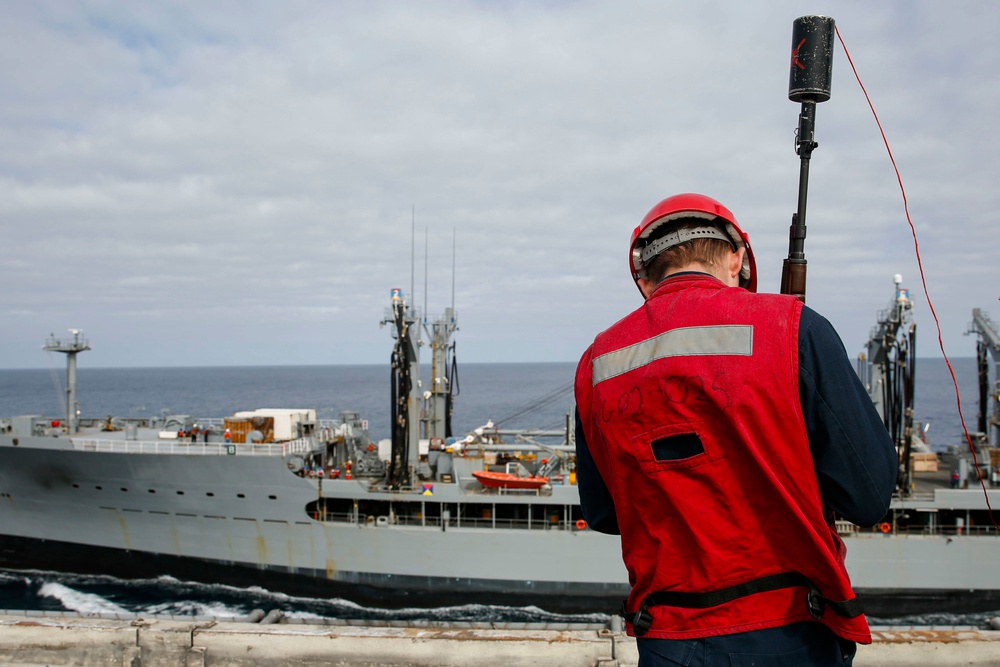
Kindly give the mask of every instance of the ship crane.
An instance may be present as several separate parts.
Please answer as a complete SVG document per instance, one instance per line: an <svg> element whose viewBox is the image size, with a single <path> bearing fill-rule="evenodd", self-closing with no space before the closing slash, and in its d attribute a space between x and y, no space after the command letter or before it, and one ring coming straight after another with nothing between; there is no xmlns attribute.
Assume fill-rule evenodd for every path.
<svg viewBox="0 0 1000 667"><path fill-rule="evenodd" d="M912 322L913 302L909 297L908 290L902 287L902 276L898 274L894 275L895 294L888 307L878 313L877 324L872 328L867 345L867 358L862 354L859 372L873 402L897 448L900 464L898 485L902 493L909 493L911 486L911 466L910 457L913 435L913 409L914 401L916 324Z"/></svg>
<svg viewBox="0 0 1000 667"><path fill-rule="evenodd" d="M995 324L991 320L988 314L977 308L973 308L973 317L966 334L976 334L980 337L977 342L977 357L979 388L978 432L985 434L994 447L1000 446L1000 335ZM994 381L992 395L989 391L989 369L987 361L987 352L994 359ZM989 414L988 403L993 405L992 415ZM990 437L994 432L996 437Z"/></svg>

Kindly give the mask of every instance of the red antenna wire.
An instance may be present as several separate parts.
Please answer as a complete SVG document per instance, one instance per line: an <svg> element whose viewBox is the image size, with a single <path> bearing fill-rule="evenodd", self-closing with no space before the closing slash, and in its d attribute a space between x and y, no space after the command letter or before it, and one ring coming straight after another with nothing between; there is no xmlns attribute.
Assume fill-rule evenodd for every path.
<svg viewBox="0 0 1000 667"><path fill-rule="evenodd" d="M928 290L915 228L910 215L906 193L900 173L881 123L871 100L854 64L853 60L836 24L835 31L858 83L872 112L896 175L902 197L907 222L910 228L924 294L928 304L936 326L939 346L952 378L958 411L965 438L973 457L974 463L989 513L990 519L996 529L1000 530L992 509L983 477L979 469L978 458L964 419L960 394L955 373L949 358L945 351L940 323Z"/></svg>

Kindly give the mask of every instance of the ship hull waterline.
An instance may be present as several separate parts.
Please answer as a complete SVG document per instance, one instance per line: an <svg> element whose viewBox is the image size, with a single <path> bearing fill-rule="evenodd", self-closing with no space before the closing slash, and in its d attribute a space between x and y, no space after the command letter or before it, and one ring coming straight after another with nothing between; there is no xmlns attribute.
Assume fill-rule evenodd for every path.
<svg viewBox="0 0 1000 667"><path fill-rule="evenodd" d="M107 575L122 579L153 579L164 576L206 584L221 584L239 588L260 587L270 591L309 598L340 598L374 608L435 608L468 605L535 606L552 613L565 614L617 613L627 593L627 586L567 584L536 582L515 591L506 580L382 575L367 573L340 573L342 579L329 579L318 573L213 561L11 536L0 536L0 568L29 572L46 571L90 575ZM857 589L869 616L883 618L942 613L964 614L992 612L1000 609L1000 591L951 589Z"/></svg>

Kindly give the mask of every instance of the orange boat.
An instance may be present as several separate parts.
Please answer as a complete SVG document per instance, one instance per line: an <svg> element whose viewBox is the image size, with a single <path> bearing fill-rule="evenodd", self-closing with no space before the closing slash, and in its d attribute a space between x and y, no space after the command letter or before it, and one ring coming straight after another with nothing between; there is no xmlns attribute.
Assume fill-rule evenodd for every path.
<svg viewBox="0 0 1000 667"><path fill-rule="evenodd" d="M537 489L549 482L549 477L539 476L521 477L511 473L505 472L477 471L471 473L484 487L493 488L526 489Z"/></svg>

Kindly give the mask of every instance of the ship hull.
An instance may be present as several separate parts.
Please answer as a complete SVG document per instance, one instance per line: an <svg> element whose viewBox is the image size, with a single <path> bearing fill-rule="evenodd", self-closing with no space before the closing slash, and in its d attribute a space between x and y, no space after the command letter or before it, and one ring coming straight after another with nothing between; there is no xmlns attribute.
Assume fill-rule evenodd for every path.
<svg viewBox="0 0 1000 667"><path fill-rule="evenodd" d="M291 473L286 457L105 453L70 448L62 438L13 438L0 436L0 566L107 574L127 578L166 575L203 582L262 587L298 595L341 597L376 606L442 606L473 603L535 605L550 611L572 613L615 612L629 591L618 538L578 528L579 500L575 486L556 485L544 494L490 495L459 471L456 475L467 482L436 483L408 493L379 491L364 480L310 480ZM887 617L919 613L989 611L1000 607L1000 571L990 565L1000 561L1000 539L989 531L971 535L967 534L903 534L862 531L846 536L848 570L871 615ZM936 496L937 510L977 502L975 492L943 491ZM336 509L354 508L354 516Z"/></svg>

